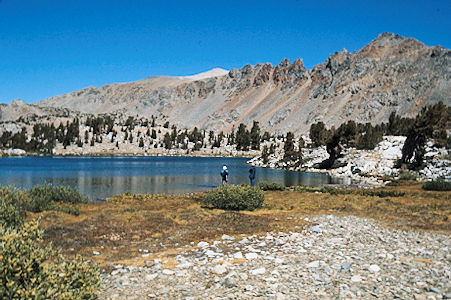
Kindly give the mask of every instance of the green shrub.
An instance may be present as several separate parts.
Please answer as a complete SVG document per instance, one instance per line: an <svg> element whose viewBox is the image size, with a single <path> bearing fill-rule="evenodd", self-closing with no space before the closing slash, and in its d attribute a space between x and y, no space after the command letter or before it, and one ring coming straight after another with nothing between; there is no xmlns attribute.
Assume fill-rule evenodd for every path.
<svg viewBox="0 0 451 300"><path fill-rule="evenodd" d="M336 189L338 188L328 187L324 187L319 190L322 193L328 193L332 195L346 194L350 194L354 192L352 190Z"/></svg>
<svg viewBox="0 0 451 300"><path fill-rule="evenodd" d="M435 180L426 182L422 185L422 189L426 190L443 191L450 191L451 189L451 182L443 180L444 179L439 179Z"/></svg>
<svg viewBox="0 0 451 300"><path fill-rule="evenodd" d="M38 223L34 221L26 224L19 228L13 229L0 226L0 299L97 299L96 291L100 283L99 268L78 257L73 260L66 260L56 251L52 249L51 245L43 246L42 241L43 231L38 229Z"/></svg>
<svg viewBox="0 0 451 300"><path fill-rule="evenodd" d="M407 173L401 173L399 176L399 180L416 180L417 178L418 177L414 174L406 172Z"/></svg>
<svg viewBox="0 0 451 300"><path fill-rule="evenodd" d="M53 207L54 210L59 211L64 213L69 214L76 216L78 216L80 213L80 209L78 206L70 204L65 203L61 203L56 205Z"/></svg>
<svg viewBox="0 0 451 300"><path fill-rule="evenodd" d="M70 203L74 204L79 203L83 203L87 202L87 198L82 194L78 191L74 189L69 187L59 186L54 186L50 184L44 184L35 186L29 190L27 192L31 200L28 209L34 212L39 212L52 209L54 208L54 203L57 202Z"/></svg>
<svg viewBox="0 0 451 300"><path fill-rule="evenodd" d="M228 185L223 187L219 187L213 190L205 192L202 200L204 204L209 205L215 208L231 210L253 210L262 206L264 202L264 194L260 189L256 187L246 186L240 186Z"/></svg>
<svg viewBox="0 0 451 300"><path fill-rule="evenodd" d="M23 217L25 213L25 206L27 205L28 199L26 195L23 192L12 187L4 186L0 188L0 226L3 226L5 228L16 228L22 223Z"/></svg>
<svg viewBox="0 0 451 300"><path fill-rule="evenodd" d="M271 182L261 182L257 184L257 187L261 189L261 190L268 191L281 190L285 190L285 186L279 183Z"/></svg>
<svg viewBox="0 0 451 300"><path fill-rule="evenodd" d="M305 186L299 185L301 186L293 186L291 187L294 191L299 192L319 192L319 190L320 189L316 188Z"/></svg>
<svg viewBox="0 0 451 300"><path fill-rule="evenodd" d="M406 195L407 193L393 190L375 189L362 190L350 189L341 189L330 187L315 188L303 186L295 186L293 190L300 192L312 192L328 193L332 195L346 195L353 194L365 196L378 197L401 197Z"/></svg>
<svg viewBox="0 0 451 300"><path fill-rule="evenodd" d="M383 190L377 189L379 190L363 190L359 192L360 194L364 196L381 197L381 198L388 197L401 197L406 195L406 193L404 192L393 190Z"/></svg>

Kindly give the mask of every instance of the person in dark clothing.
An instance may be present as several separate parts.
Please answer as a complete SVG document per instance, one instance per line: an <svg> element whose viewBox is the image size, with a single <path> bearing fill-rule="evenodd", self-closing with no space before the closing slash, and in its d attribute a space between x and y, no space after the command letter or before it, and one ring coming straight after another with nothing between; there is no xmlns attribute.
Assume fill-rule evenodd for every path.
<svg viewBox="0 0 451 300"><path fill-rule="evenodd" d="M256 170L255 166L252 166L249 170L249 177L251 186L254 186L255 184Z"/></svg>
<svg viewBox="0 0 451 300"><path fill-rule="evenodd" d="M223 186L228 184L228 178L229 172L226 166L224 165L222 170L221 171L222 184Z"/></svg>

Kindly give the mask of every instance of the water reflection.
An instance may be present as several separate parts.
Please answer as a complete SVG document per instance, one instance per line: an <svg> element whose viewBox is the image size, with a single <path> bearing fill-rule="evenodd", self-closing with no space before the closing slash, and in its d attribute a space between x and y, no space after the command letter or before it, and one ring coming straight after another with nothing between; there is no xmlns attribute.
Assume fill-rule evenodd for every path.
<svg viewBox="0 0 451 300"><path fill-rule="evenodd" d="M176 193L195 192L220 186L220 177L219 173L223 165L227 165L230 172L230 184L248 183L248 166L244 158L206 158L184 157L22 157L0 158L0 183L4 185L12 184L24 188L29 188L36 184L49 183L74 187L94 199L99 198L106 198L116 194L128 192L135 193ZM264 181L279 182L286 186L297 185L317 186L331 182L331 178L326 174L316 173L294 172L264 168L257 168L257 182Z"/></svg>

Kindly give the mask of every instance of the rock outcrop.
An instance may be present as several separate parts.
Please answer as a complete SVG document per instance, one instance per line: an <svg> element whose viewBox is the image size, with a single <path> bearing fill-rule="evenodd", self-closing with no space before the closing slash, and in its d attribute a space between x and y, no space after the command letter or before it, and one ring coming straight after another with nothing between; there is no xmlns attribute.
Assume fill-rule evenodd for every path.
<svg viewBox="0 0 451 300"><path fill-rule="evenodd" d="M110 113L119 112L132 115L157 116L181 127L191 128L196 127L217 131L222 130L227 131L243 123L250 126L253 120L259 121L262 129L277 133L291 131L298 134L307 132L313 122L323 121L327 126L337 126L349 120L376 124L387 120L392 111L404 116L414 116L424 106L442 101L447 105L451 105L451 64L451 51L440 46L429 47L414 39L388 33L383 33L362 49L352 54L345 50L333 54L323 63L316 66L311 70L307 70L300 59L291 63L285 58L276 67L269 64L246 65L241 69L234 69L225 74L223 70L208 73L204 76L172 77L153 77L131 83L111 84L99 87L90 87L67 94L53 97L36 103L39 107L65 108L86 113Z"/></svg>

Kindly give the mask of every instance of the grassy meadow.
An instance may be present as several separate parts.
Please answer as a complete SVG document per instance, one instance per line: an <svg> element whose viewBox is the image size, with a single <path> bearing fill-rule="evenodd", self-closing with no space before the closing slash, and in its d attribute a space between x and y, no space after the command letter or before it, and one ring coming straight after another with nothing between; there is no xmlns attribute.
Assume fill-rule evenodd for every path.
<svg viewBox="0 0 451 300"><path fill-rule="evenodd" d="M252 211L229 211L207 207L202 204L202 192L191 196L151 195L118 195L104 203L98 204L79 203L79 215L53 210L36 213L28 213L27 218L40 217L40 225L45 231L44 239L61 248L65 255L72 256L79 254L98 263L105 269L111 268L113 264L132 264L141 265L147 260L164 257L169 261L179 252L187 249L186 245L194 245L201 241L219 240L223 234L233 236L261 234L271 231L299 231L310 223L304 219L319 214L352 215L374 219L387 227L408 230L428 230L447 234L451 233L451 193L447 191L426 191L421 188L421 183L413 181L400 181L396 185L373 190L344 190L294 187L288 190L264 191L265 200L263 207ZM94 250L100 253L93 256Z"/></svg>

